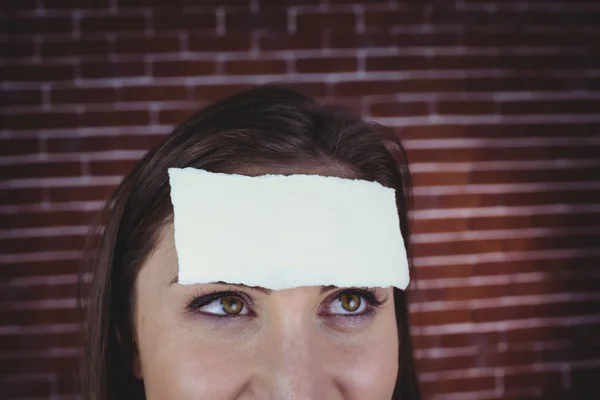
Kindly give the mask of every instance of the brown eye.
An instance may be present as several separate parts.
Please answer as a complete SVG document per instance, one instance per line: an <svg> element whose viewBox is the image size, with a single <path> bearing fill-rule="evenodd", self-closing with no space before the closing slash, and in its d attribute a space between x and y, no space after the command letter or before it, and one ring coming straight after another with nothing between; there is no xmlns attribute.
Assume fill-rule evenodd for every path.
<svg viewBox="0 0 600 400"><path fill-rule="evenodd" d="M340 303L343 309L350 312L353 312L359 309L361 305L361 299L359 295L355 294L340 294L339 299Z"/></svg>
<svg viewBox="0 0 600 400"><path fill-rule="evenodd" d="M231 315L235 315L239 314L242 310L244 306L243 302L238 298L230 296L220 298L220 304L222 309L226 314Z"/></svg>

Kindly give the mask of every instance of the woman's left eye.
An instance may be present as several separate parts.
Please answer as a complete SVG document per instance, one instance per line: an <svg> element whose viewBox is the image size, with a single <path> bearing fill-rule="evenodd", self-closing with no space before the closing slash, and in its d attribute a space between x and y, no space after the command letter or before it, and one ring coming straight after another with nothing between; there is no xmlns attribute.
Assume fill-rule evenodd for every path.
<svg viewBox="0 0 600 400"><path fill-rule="evenodd" d="M332 315L357 314L362 314L367 310L368 306L367 301L364 297L357 293L341 293L332 300L328 305L326 312L326 314Z"/></svg>
<svg viewBox="0 0 600 400"><path fill-rule="evenodd" d="M237 297L233 296L223 296L199 308L198 307L198 311L206 314L225 316L248 315L249 311L243 300Z"/></svg>

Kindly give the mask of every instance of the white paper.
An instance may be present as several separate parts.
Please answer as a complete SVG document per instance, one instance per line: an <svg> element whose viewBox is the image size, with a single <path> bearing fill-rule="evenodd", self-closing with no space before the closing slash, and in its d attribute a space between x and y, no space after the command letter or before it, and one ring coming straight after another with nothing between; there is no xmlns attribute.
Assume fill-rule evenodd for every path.
<svg viewBox="0 0 600 400"><path fill-rule="evenodd" d="M404 290L409 282L408 262L401 233L395 199L395 190L374 182L316 175L265 175L253 177L235 174L216 173L194 168L170 168L168 172L171 186L171 198L174 209L174 236L179 268L178 279L179 284L193 284L219 282L257 286L275 290L304 286L334 285L340 287L397 287Z"/></svg>

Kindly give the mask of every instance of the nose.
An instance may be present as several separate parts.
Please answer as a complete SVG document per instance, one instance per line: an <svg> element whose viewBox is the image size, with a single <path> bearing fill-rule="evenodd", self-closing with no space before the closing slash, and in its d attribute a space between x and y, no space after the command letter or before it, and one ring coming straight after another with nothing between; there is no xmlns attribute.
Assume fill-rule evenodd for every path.
<svg viewBox="0 0 600 400"><path fill-rule="evenodd" d="M271 321L268 334L264 336L258 356L263 359L262 383L259 398L273 400L311 400L332 398L328 393L328 378L324 371L326 363L322 340L311 317L292 312L288 315L279 317Z"/></svg>

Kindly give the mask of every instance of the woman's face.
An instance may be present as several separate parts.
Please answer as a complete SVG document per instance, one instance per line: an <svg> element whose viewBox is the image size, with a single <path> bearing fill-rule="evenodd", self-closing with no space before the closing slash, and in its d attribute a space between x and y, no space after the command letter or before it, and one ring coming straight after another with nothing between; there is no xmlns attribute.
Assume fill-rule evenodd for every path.
<svg viewBox="0 0 600 400"><path fill-rule="evenodd" d="M304 287L270 292L264 289L226 284L181 285L172 281L177 275L177 258L173 240L173 228L171 224L163 230L159 244L139 273L136 284L136 337L139 355L135 363L136 375L144 381L147 400L192 399L228 400L239 399L323 399L390 400L394 389L398 366L398 341L392 289L375 288L365 291L331 287Z"/></svg>

